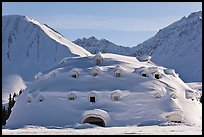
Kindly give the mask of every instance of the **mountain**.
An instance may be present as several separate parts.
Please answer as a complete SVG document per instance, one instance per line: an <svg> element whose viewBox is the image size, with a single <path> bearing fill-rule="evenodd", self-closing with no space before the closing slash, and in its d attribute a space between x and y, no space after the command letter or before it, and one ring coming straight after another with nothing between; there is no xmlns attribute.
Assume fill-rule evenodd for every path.
<svg viewBox="0 0 204 137"><path fill-rule="evenodd" d="M105 39L98 40L98 39L93 36L92 37L86 38L78 39L72 42L82 47L87 50L93 54L95 54L99 52L106 53L113 53L117 54L128 55L130 51L130 48L129 47L125 47L123 46L117 45Z"/></svg>
<svg viewBox="0 0 204 137"><path fill-rule="evenodd" d="M199 100L200 94L198 91L191 88L179 78L178 74L173 70L160 66L158 66L151 62L142 62L133 57L115 54L105 53L86 57L67 57L63 59L57 64L52 67L49 71L42 72L36 79L29 84L22 94L21 94L15 98L16 102L13 108L10 116L5 127L3 128L22 128L30 125L35 126L43 126L49 128L55 128L74 127L80 124L95 124L104 127L127 126L136 125L134 126L167 125L175 125L202 126L202 105Z"/></svg>
<svg viewBox="0 0 204 137"><path fill-rule="evenodd" d="M202 81L202 49L202 11L191 13L188 17L184 17L181 19L164 28L159 30L156 35L147 40L140 44L134 47L125 47L116 45L109 41L102 39L103 40L98 40L94 37L79 39L73 42L83 47L92 53L100 52L109 53L115 53L123 55L135 56L139 58L143 56L151 56L152 61L158 64L169 68L173 68L179 73L181 78L186 82L198 82Z"/></svg>
<svg viewBox="0 0 204 137"><path fill-rule="evenodd" d="M2 17L2 48L3 75L14 74L12 73L18 74L25 80L30 80L34 79L34 75L41 70L49 68L54 64L63 58L67 56L86 56L91 54L84 49L77 45L71 42L55 31L46 25L43 25L36 21L27 17L18 15L8 15Z"/></svg>
<svg viewBox="0 0 204 137"><path fill-rule="evenodd" d="M146 55L150 55L155 63L159 64L163 66L173 68L178 72L179 72L181 78L186 82L198 82L202 81L202 12L200 11L201 12L196 12L191 14L187 17L184 17L178 21L162 29L153 37L135 47L136 52L132 53L132 55L139 56Z"/></svg>
<svg viewBox="0 0 204 137"><path fill-rule="evenodd" d="M3 82L9 78L9 75L19 75L16 77L21 77L23 81L32 81L37 73L43 70L46 70L52 66L63 58L68 56L69 57L78 56L82 57L86 56L91 55L88 51L66 39L59 33L47 25L40 24L40 23L28 17L19 15L7 15L2 17L2 74ZM9 88L4 87L3 91ZM16 90L12 92L17 92Z"/></svg>

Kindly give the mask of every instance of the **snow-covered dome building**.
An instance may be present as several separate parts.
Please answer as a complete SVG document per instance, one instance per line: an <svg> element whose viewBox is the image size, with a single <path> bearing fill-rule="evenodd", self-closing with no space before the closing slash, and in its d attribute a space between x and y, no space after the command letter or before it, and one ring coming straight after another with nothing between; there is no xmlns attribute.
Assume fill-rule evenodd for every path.
<svg viewBox="0 0 204 137"><path fill-rule="evenodd" d="M122 56L122 55L103 53L103 63L100 64L100 69L96 65L94 56L82 57L70 57L69 61L65 61L63 64L59 63L48 71L41 73L39 78L29 84L22 94L19 95L13 108L12 107L12 112L7 122L6 127L22 127L26 125L54 126L61 127L73 125L80 123L88 123L106 127L115 126L138 125L150 125L154 124L159 125L169 122L179 122L190 125L195 124L202 125L202 105L198 100L199 96L198 91L191 88L178 77L178 75L170 75L176 73L173 71L168 71L166 67L157 66L152 63L141 62L134 57ZM103 74L97 77L93 77L94 73ZM55 78L50 76L55 72ZM55 71L60 69L60 71Z"/></svg>

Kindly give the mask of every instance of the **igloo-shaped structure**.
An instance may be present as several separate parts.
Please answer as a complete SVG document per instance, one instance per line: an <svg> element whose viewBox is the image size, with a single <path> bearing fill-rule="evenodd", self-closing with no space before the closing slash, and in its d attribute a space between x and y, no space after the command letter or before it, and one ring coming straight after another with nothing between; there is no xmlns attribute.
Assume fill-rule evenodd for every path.
<svg viewBox="0 0 204 137"><path fill-rule="evenodd" d="M93 63L93 56L87 57L73 57L63 64L57 64L50 72L41 74L40 78L30 83L28 87L19 95L13 108L10 116L5 126L9 128L24 127L25 125L52 126L62 127L67 126L72 126L78 123L88 123L106 127L119 126L151 124L153 123L162 124L168 122L179 122L190 125L194 124L198 125L202 125L202 105L196 96L198 96L197 91L190 87L177 76L173 78L164 72L167 68L150 63L142 62L138 61L135 57L131 57L113 54L104 53L103 58L107 61L99 65L103 74L98 77L94 78L90 76L90 70L96 66ZM73 68L78 68L80 71L80 77L74 79L71 76ZM154 74L158 68L161 78L157 79ZM50 77L51 72L57 72L57 77L55 78ZM45 101L39 102L39 101L40 94L44 97ZM141 72L145 72L147 79L141 76ZM116 78L115 72L119 73L120 78ZM58 67L61 71L56 71Z"/></svg>

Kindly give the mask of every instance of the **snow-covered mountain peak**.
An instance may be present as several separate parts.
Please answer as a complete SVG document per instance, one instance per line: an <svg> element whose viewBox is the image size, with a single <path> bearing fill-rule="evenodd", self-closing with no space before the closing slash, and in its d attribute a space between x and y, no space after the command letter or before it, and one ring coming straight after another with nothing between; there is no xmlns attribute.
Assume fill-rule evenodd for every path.
<svg viewBox="0 0 204 137"><path fill-rule="evenodd" d="M202 17L202 11L197 11L199 12L194 12L189 15L188 18L198 18Z"/></svg>
<svg viewBox="0 0 204 137"><path fill-rule="evenodd" d="M47 25L42 24L35 20L26 16L16 15L6 15L2 17L2 50L3 76L7 76L10 74L16 74L20 76L25 80L30 80L34 79L34 75L41 70L47 69L63 58L66 57L80 56L82 57L92 55L88 51L66 39L58 32Z"/></svg>

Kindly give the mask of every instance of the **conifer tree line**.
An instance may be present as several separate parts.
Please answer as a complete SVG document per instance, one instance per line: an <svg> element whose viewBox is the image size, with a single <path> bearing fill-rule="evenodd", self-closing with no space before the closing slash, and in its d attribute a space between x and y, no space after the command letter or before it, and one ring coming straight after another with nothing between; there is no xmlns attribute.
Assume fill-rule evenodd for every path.
<svg viewBox="0 0 204 137"><path fill-rule="evenodd" d="M14 93L13 96L10 94L9 95L9 99L8 97L9 103L8 101L8 106L6 109L5 105L4 107L2 103L2 125L6 125L6 121L9 117L11 113L11 110L15 103L15 102L14 98L22 93L23 92L22 88L19 92L19 93L17 96L17 93Z"/></svg>

